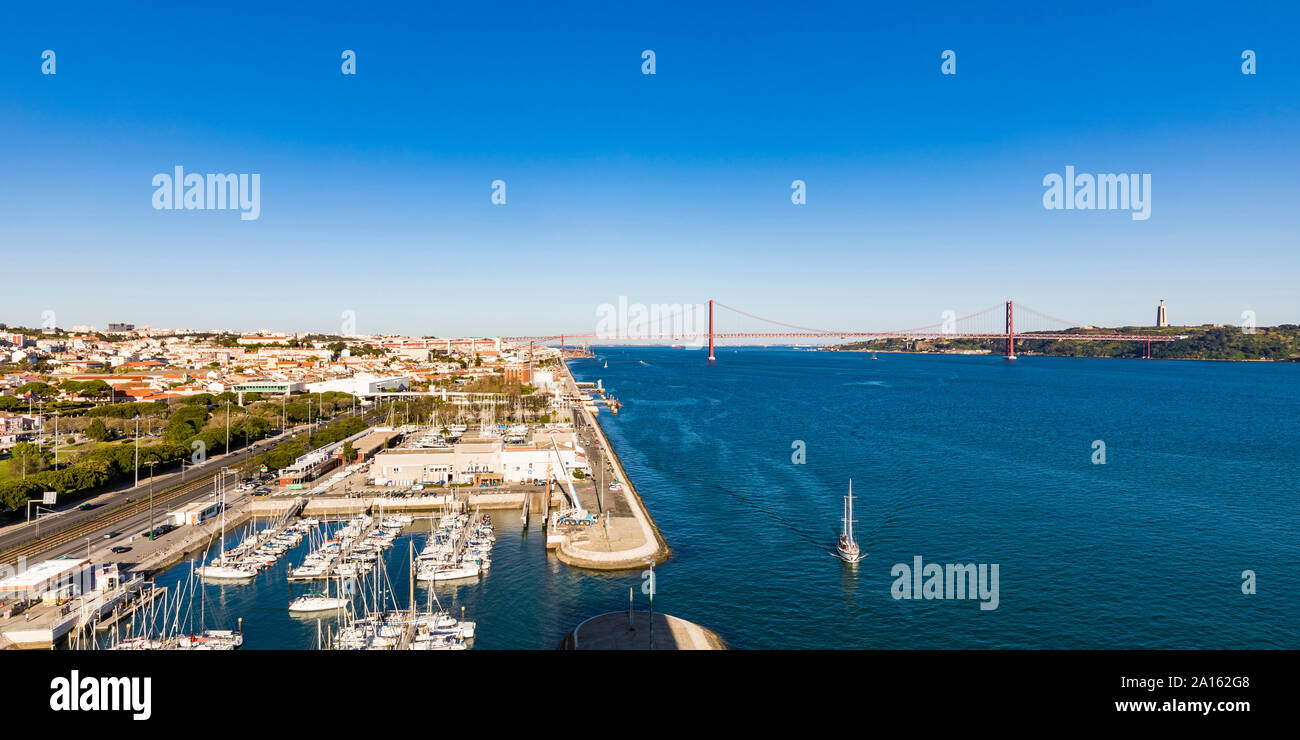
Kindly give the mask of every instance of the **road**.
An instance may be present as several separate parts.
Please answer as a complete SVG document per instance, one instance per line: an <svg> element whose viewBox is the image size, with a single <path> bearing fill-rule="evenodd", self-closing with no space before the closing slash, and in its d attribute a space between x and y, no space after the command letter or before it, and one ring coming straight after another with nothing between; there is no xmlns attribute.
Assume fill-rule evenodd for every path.
<svg viewBox="0 0 1300 740"><path fill-rule="evenodd" d="M84 553L86 537L104 544L103 535L110 531L121 531L124 539L145 529L149 521L149 481L143 474L139 486L125 485L73 504L56 514L47 514L34 521L9 527L0 531L0 552L5 553L2 563L12 563L21 555L31 561L56 557L62 554L76 554L79 546ZM155 499L154 520L160 524L168 511L213 493L212 477L224 467L235 467L273 445L311 428L304 424L227 454L213 457L203 464L192 466L186 465L184 470L156 476L152 484ZM167 489L182 483L182 474L187 485L182 493L165 493ZM95 508L81 512L77 507L86 502L95 503Z"/></svg>

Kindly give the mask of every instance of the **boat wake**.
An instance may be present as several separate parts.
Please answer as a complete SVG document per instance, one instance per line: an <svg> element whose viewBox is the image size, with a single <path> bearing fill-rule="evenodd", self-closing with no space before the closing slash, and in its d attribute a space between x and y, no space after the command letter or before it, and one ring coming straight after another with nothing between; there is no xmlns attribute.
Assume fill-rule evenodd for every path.
<svg viewBox="0 0 1300 740"><path fill-rule="evenodd" d="M812 544L820 546L824 545L824 539L817 536L813 533L797 527L789 520L787 511L778 511L755 502L752 496L743 494L716 483L707 482L694 476L678 472L680 477L693 479L695 483L706 489L714 489L722 492L753 509L763 514L773 522Z"/></svg>

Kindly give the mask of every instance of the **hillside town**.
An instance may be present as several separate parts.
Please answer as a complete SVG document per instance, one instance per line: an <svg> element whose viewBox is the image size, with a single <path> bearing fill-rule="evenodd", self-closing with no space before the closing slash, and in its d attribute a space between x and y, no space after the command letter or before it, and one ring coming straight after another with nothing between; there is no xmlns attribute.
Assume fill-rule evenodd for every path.
<svg viewBox="0 0 1300 740"><path fill-rule="evenodd" d="M382 412L379 423L547 423L558 419L555 410L582 404L594 409L592 400L563 385L559 361L566 350L483 337L342 336L299 333L172 330L111 323L105 333L90 327L31 329L0 326L0 507L16 509L41 486L67 493L96 488L128 472L138 476L141 454L167 470L188 456L191 445L202 443L205 454L228 451L309 424L315 433L338 415ZM281 459L298 450L283 441Z"/></svg>

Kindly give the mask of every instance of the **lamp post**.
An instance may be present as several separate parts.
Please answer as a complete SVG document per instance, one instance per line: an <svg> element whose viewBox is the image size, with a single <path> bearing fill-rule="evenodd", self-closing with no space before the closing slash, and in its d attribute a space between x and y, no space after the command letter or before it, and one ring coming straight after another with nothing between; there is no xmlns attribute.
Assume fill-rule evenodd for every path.
<svg viewBox="0 0 1300 740"><path fill-rule="evenodd" d="M654 572L654 565L653 561L649 561L650 570L649 589L649 649L653 650L654 646L653 631L653 598L656 587Z"/></svg>
<svg viewBox="0 0 1300 740"><path fill-rule="evenodd" d="M32 504L36 504L36 537L39 538L39 529L40 515L43 507L33 500L28 500L28 510L29 523L30 521L30 508ZM45 512L48 514L58 514L57 510L49 508L44 508Z"/></svg>
<svg viewBox="0 0 1300 740"><path fill-rule="evenodd" d="M152 486L154 466L158 463L152 460L146 463L150 470L149 485L150 530L149 535L150 542L154 540L154 524L153 495Z"/></svg>

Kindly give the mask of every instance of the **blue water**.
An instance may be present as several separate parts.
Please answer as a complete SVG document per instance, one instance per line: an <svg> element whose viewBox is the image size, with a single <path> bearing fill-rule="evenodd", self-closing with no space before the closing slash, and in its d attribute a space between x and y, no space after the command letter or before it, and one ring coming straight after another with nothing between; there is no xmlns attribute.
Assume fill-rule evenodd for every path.
<svg viewBox="0 0 1300 740"><path fill-rule="evenodd" d="M1300 365L1211 363L1023 357L1011 363L997 357L839 353L750 348L722 349L711 366L701 351L659 348L598 349L598 359L570 362L577 379L602 382L626 403L618 418L602 412L599 419L674 552L657 570L656 608L712 627L734 648L1294 648L1300 646L1300 498L1296 476L1300 439ZM625 608L632 587L639 609L646 606L641 573L592 574L573 571L546 554L540 530L523 531L514 513L494 512L498 535L491 573L480 581L438 588L444 605L480 622L475 648L554 648L572 627L591 615ZM315 644L315 621L288 618L283 561L249 586L206 586L209 626L224 626L243 615L247 648L308 648ZM927 563L982 563L999 565L999 602L996 610L980 610L978 600L895 600L891 568L917 556ZM855 481L859 541L870 556L854 568L831 558L841 502L850 477ZM389 554L389 574L399 603L407 603L406 537ZM1257 594L1242 594L1244 570L1256 572ZM1105 442L1106 464L1093 464L1094 440ZM805 443L806 464L792 463L794 442ZM159 581L179 581L189 566L178 566ZM412 532L418 550L425 534Z"/></svg>
<svg viewBox="0 0 1300 740"><path fill-rule="evenodd" d="M1023 357L1011 363L999 357L843 353L723 348L711 367L700 350L638 349L604 350L601 360L571 363L580 379L601 378L626 404L619 417L600 420L676 555L658 571L657 606L715 628L734 646L751 648L1300 648L1300 503L1296 473L1300 452L1300 365ZM892 567L920 555L928 563L999 563L1000 606L987 612L970 600L894 600ZM844 489L853 477L861 545L871 555L854 570L825 555L833 545ZM1257 594L1242 594L1244 570L1255 571ZM806 444L806 465L792 464L792 443ZM1105 442L1106 464L1092 464L1094 440Z"/></svg>

